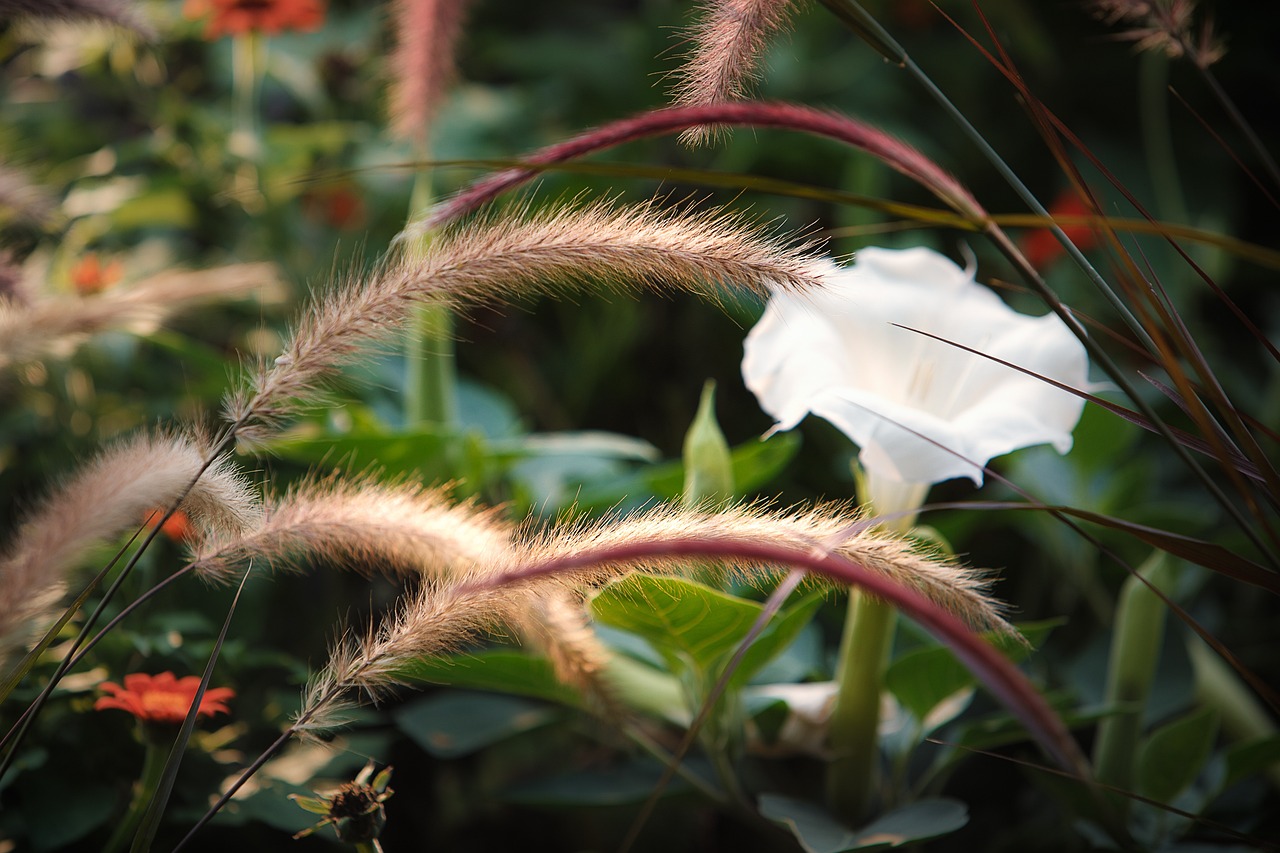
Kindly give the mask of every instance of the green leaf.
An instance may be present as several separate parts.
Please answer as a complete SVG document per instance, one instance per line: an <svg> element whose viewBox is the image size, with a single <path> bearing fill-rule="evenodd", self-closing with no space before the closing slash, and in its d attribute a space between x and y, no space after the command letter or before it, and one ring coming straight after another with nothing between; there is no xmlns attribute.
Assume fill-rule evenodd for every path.
<svg viewBox="0 0 1280 853"><path fill-rule="evenodd" d="M575 707L581 706L581 698L576 691L557 680L551 665L546 659L511 650L493 649L449 657L437 657L415 660L395 671L394 678L409 682L436 684L499 692L554 702Z"/></svg>
<svg viewBox="0 0 1280 853"><path fill-rule="evenodd" d="M933 645L910 650L893 661L884 674L885 684L900 704L922 723L935 708L945 700L961 691L975 686L977 682L969 670L957 660L946 646ZM1045 620L1016 626L1029 645L1025 645L1007 636L987 634L987 639L1001 649L1010 659L1017 661L1025 658L1032 648L1043 641L1060 620Z"/></svg>
<svg viewBox="0 0 1280 853"><path fill-rule="evenodd" d="M697 583L679 578L635 575L608 585L592 600L591 607L594 617L603 623L640 634L677 665L691 666L702 673L707 672L745 636L761 610L761 606Z"/></svg>
<svg viewBox="0 0 1280 853"><path fill-rule="evenodd" d="M660 651L674 667L691 668L702 675L715 671L737 648L763 610L760 604L733 596L692 581L678 578L636 575L609 585L592 602L592 613L600 622L638 634ZM745 655L741 666L734 674L732 683L741 684L790 643L814 614L821 600L815 594L779 616Z"/></svg>
<svg viewBox="0 0 1280 853"><path fill-rule="evenodd" d="M715 417L715 382L709 379L704 385L698 410L684 440L683 448L684 478L683 501L688 505L715 504L730 500L734 495L734 484L731 451Z"/></svg>
<svg viewBox="0 0 1280 853"><path fill-rule="evenodd" d="M825 600L823 594L815 592L805 597L791 607L779 613L760 635L748 650L730 680L730 686L742 686L792 644L811 621Z"/></svg>
<svg viewBox="0 0 1280 853"><path fill-rule="evenodd" d="M411 702L395 710L392 715L400 729L426 751L437 758L448 759L466 755L513 736L550 723L558 716L552 707L517 697L459 691L447 691Z"/></svg>
<svg viewBox="0 0 1280 853"><path fill-rule="evenodd" d="M968 820L967 806L955 799L939 798L921 800L890 812L857 831L846 827L823 809L813 803L776 795L762 795L758 803L761 814L787 826L807 853L831 853L881 847L893 847L937 837L954 831L964 826Z"/></svg>
<svg viewBox="0 0 1280 853"><path fill-rule="evenodd" d="M1252 775L1261 773L1280 763L1280 735L1271 735L1234 744L1227 749L1225 756L1227 769L1221 789L1224 790Z"/></svg>
<svg viewBox="0 0 1280 853"><path fill-rule="evenodd" d="M1168 803L1194 781L1210 755L1217 732L1218 722L1216 711L1206 708L1181 717L1159 728L1146 738L1139 753L1137 771L1137 786L1138 792L1159 802Z"/></svg>
<svg viewBox="0 0 1280 853"><path fill-rule="evenodd" d="M944 650L936 648L924 648L910 651L901 656L890 665L884 676L884 683L900 704L912 714L917 721L923 722L934 708L956 693L973 687L976 682L971 673Z"/></svg>
<svg viewBox="0 0 1280 853"><path fill-rule="evenodd" d="M602 677L608 685L613 697L631 709L666 719L678 726L687 727L693 718L684 689L677 678L668 673L633 658L621 654L612 656L607 662Z"/></svg>
<svg viewBox="0 0 1280 853"><path fill-rule="evenodd" d="M666 500L678 498L684 486L684 467L681 462L673 461L651 466L628 477L616 477L602 483L595 483L585 486L577 498L577 505L582 508L614 508L627 499L641 502L655 498ZM801 439L796 432L775 434L766 440L754 440L738 446L731 451L732 476L736 494L749 494L767 484L783 470L799 449Z"/></svg>

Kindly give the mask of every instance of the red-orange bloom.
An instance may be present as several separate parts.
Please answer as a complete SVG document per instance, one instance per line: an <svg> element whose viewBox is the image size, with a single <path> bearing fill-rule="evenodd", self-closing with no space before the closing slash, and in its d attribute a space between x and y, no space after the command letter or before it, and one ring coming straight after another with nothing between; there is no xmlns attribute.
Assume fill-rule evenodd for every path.
<svg viewBox="0 0 1280 853"><path fill-rule="evenodd" d="M122 278L123 266L119 260L113 260L104 265L97 254L89 253L79 260L71 271L72 284L80 295L88 295L102 291Z"/></svg>
<svg viewBox="0 0 1280 853"><path fill-rule="evenodd" d="M1050 229L1037 229L1027 233L1022 242L1022 251L1033 266L1041 270L1055 261L1066 251ZM1074 192L1064 190L1048 208L1048 213L1056 220L1063 218L1069 219L1089 216L1094 214ZM1088 223L1059 222L1064 233L1080 250L1087 250L1098 244L1097 232Z"/></svg>
<svg viewBox="0 0 1280 853"><path fill-rule="evenodd" d="M187 0L183 13L191 19L211 16L205 31L205 38L212 40L223 36L257 32L273 35L286 30L313 31L323 24L325 16L324 0Z"/></svg>
<svg viewBox="0 0 1280 853"><path fill-rule="evenodd" d="M143 673L135 673L124 676L124 686L105 681L100 687L112 695L100 697L94 707L98 710L115 708L129 712L144 723L181 724L192 704L201 679L191 675L178 680L172 672L163 672L153 676ZM230 713L225 701L236 695L231 688L209 688L201 699L197 716L211 716L216 713Z"/></svg>
<svg viewBox="0 0 1280 853"><path fill-rule="evenodd" d="M185 541L193 534L193 525L184 511L177 510L165 521L161 527L162 532L172 540L180 543ZM157 521L164 516L164 510L156 509L149 512L145 521L148 527L154 527Z"/></svg>

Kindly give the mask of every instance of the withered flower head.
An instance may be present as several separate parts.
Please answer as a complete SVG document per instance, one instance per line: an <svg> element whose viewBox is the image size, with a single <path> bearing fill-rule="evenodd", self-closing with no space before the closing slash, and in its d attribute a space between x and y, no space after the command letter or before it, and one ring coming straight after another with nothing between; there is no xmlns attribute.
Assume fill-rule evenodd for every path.
<svg viewBox="0 0 1280 853"><path fill-rule="evenodd" d="M384 802L392 796L393 790L388 787L392 769L389 765L373 777L374 764L371 760L359 773L353 781L342 785L332 794L312 798L290 795L298 806L310 812L324 816L317 824L294 835L295 839L304 837L327 825L333 825L339 840L350 843L375 843L386 823Z"/></svg>

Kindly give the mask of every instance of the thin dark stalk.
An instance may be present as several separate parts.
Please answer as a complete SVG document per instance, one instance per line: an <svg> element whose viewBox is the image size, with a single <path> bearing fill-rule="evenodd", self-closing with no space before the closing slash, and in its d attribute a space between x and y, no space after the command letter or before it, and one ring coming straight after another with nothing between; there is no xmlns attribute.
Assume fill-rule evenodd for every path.
<svg viewBox="0 0 1280 853"><path fill-rule="evenodd" d="M1262 163L1273 181L1280 187L1280 166L1274 158L1235 104L1233 100L1221 85L1209 67L1196 63L1197 68L1215 96L1231 120L1241 132Z"/></svg>
<svg viewBox="0 0 1280 853"><path fill-rule="evenodd" d="M150 849L174 785L179 767L194 729L201 702L206 692L243 590L252 569L252 564L246 569L230 606L203 673L200 684L166 761L162 777L144 816L131 848L131 853L147 853Z"/></svg>
<svg viewBox="0 0 1280 853"><path fill-rule="evenodd" d="M45 687L23 714L23 722L13 728L0 743L0 748L8 744L8 751L0 762L0 777L9 769L28 730L69 668L76 653L87 640L97 621L150 545L160 533L164 523L170 519L194 486L220 455L232 446L238 429L243 425L243 421L237 421L227 428L213 446L200 468L144 539L88 618Z"/></svg>

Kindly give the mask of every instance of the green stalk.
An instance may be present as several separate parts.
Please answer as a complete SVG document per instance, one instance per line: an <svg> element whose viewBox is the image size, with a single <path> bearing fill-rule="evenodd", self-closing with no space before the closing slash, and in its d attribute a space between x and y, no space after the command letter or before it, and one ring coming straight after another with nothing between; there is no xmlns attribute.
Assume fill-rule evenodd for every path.
<svg viewBox="0 0 1280 853"><path fill-rule="evenodd" d="M251 161L259 161L261 152L261 142L259 132L259 115L260 69L263 57L262 37L258 33L251 31L232 38L233 93L235 108L235 125L228 143L232 153Z"/></svg>
<svg viewBox="0 0 1280 853"><path fill-rule="evenodd" d="M1097 781L1126 791L1131 788L1142 728L1144 710L1154 679L1164 635L1165 604L1155 590L1169 590L1176 578L1176 563L1167 553L1157 550L1123 585L1118 603L1109 659L1105 702L1117 712L1100 722L1093 755ZM1129 799L1117 799L1115 807L1127 811Z"/></svg>
<svg viewBox="0 0 1280 853"><path fill-rule="evenodd" d="M886 602L858 591L851 590L836 669L837 695L830 722L829 741L832 757L827 770L826 793L828 809L842 820L853 826L867 818L876 804L873 796L880 786L878 731L882 687L896 625L896 610ZM883 527L902 534L911 528L930 484L896 484L870 476L862 477L856 469L862 503L879 515L905 514L887 521Z"/></svg>
<svg viewBox="0 0 1280 853"><path fill-rule="evenodd" d="M404 406L405 426L427 425L449 428L457 425L456 361L454 353L453 320L450 310L442 306L428 304L417 307L405 339L405 371ZM430 171L424 169L417 173L411 198L409 222L413 223L430 207L433 194ZM410 237L407 250L411 257L426 254L431 238L429 231Z"/></svg>
<svg viewBox="0 0 1280 853"><path fill-rule="evenodd" d="M138 723L144 729L142 738L145 745L144 761L141 776L135 787L133 798L123 820L116 824L115 830L103 849L104 853L114 853L124 848L132 838L157 790L165 768L168 752L167 746L157 734L147 731L144 723Z"/></svg>
<svg viewBox="0 0 1280 853"><path fill-rule="evenodd" d="M1172 143L1173 137L1167 107L1168 75L1169 58L1161 51L1151 51L1142 55L1140 66L1139 106L1142 118L1143 147L1159 212L1161 218L1184 222L1190 221L1181 187L1181 180Z"/></svg>

